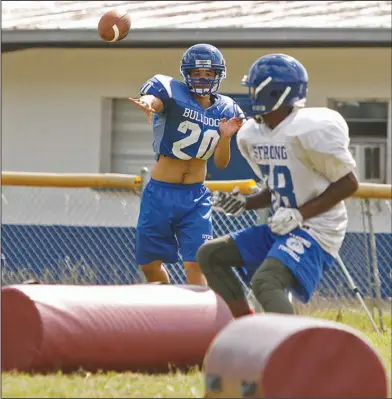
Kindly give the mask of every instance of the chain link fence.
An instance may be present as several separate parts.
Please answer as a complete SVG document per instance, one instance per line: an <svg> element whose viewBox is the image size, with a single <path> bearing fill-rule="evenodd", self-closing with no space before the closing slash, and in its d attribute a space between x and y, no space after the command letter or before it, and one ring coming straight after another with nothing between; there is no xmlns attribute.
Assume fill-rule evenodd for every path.
<svg viewBox="0 0 392 399"><path fill-rule="evenodd" d="M2 190L1 273L3 285L19 283L32 279L50 283L95 284L126 284L142 282L142 278L135 260L135 233L141 193L133 190L49 188L3 186ZM387 309L390 314L392 281L391 262L392 256L391 201L349 199L346 203L349 214L349 229L340 254L343 261L374 316L378 317L381 326ZM361 311L360 305L352 291L340 266L336 263L331 271L326 273L312 301L305 306L294 301L298 313L333 317L338 320L345 315ZM267 216L265 210L259 213L252 211L237 217L227 217L220 213L213 213L214 236L220 236L248 226L265 222ZM185 283L185 276L182 264L165 265L173 283ZM254 302L249 290L248 282L242 281L250 299Z"/></svg>

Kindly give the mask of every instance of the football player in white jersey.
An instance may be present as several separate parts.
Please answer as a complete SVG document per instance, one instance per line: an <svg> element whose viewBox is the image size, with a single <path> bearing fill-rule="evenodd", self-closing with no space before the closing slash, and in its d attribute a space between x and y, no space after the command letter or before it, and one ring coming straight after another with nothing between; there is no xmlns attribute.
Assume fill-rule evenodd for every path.
<svg viewBox="0 0 392 399"><path fill-rule="evenodd" d="M227 214L236 216L244 211L270 207L272 212L267 224L250 227L207 242L200 247L197 256L197 261L205 275L209 286L224 298L236 318L254 312L249 305L240 282L234 273L232 267L242 267L250 280L253 293L265 312L293 314L294 310L286 292L290 292L305 304L310 300L325 270L329 269L343 242L347 225L347 213L343 200L352 195L358 188L358 181L354 173L355 163L348 148L349 142L348 126L342 116L336 111L326 108L304 108L308 86L308 75L304 66L297 60L285 54L270 54L260 58L253 64L243 82L248 87L253 118L248 120L236 135L239 149L254 171L265 184L265 188L256 194L245 197L237 191L230 193L214 192L214 208Z"/></svg>

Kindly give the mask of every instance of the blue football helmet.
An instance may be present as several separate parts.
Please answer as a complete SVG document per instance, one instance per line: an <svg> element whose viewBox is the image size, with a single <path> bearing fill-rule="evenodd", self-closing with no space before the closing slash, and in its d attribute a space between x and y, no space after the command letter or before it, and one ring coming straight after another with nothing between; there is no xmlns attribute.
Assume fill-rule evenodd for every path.
<svg viewBox="0 0 392 399"><path fill-rule="evenodd" d="M249 100L250 116L266 114L276 110L285 105L294 106L305 106L308 86L308 75L304 66L297 60L289 55L281 54L268 54L255 61L251 67L248 75L243 77L242 84L249 87Z"/></svg>
<svg viewBox="0 0 392 399"><path fill-rule="evenodd" d="M188 49L184 54L182 58L180 70L181 74L184 79L187 86L191 92L203 96L212 94L218 91L221 82L226 76L226 62L221 52L214 46L207 44L196 44ZM206 78L195 79L191 78L190 73L192 69L210 69L216 71L216 75L214 79L204 79ZM203 85L203 88L196 88L197 85Z"/></svg>

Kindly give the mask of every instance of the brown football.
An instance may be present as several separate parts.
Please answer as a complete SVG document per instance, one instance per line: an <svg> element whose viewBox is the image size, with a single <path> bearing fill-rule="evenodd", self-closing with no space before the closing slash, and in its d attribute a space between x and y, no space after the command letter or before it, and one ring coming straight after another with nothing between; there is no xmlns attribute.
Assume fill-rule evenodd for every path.
<svg viewBox="0 0 392 399"><path fill-rule="evenodd" d="M98 25L98 33L102 39L108 42L117 42L125 38L127 35L131 26L131 20L130 15L124 12L120 12L119 10L112 10L105 13L101 18Z"/></svg>

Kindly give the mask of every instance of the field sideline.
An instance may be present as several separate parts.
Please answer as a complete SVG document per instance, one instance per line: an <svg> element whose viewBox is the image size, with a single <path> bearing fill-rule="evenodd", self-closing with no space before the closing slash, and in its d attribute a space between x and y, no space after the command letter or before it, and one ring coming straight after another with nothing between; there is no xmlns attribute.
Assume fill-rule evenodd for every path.
<svg viewBox="0 0 392 399"><path fill-rule="evenodd" d="M70 375L62 375L61 373L45 376L38 375L34 376L9 373L2 373L2 398L57 398L61 397L66 398L119 398L123 397L136 398L202 398L204 393L203 376L201 372L196 369L186 374L174 373L167 375L145 375L129 373L117 373L93 374L81 372ZM391 344L391 315L385 315L385 319L387 330L379 336L371 330L364 316L356 317L352 315L347 315L347 321L343 315L343 322L363 331L373 343L382 357L388 370L388 375L391 376L392 349ZM390 380L390 393L391 391L391 378Z"/></svg>

